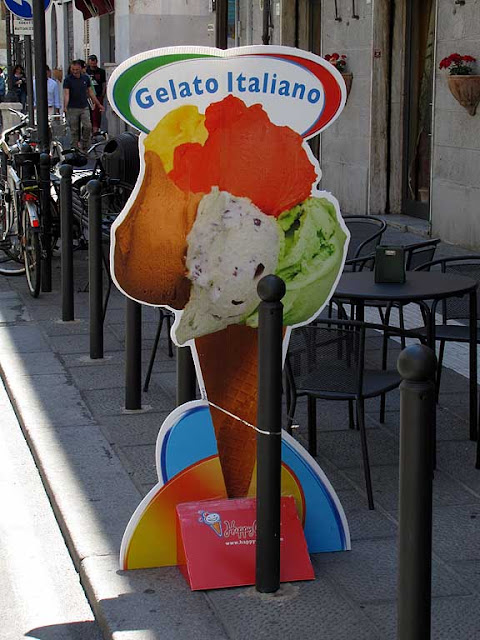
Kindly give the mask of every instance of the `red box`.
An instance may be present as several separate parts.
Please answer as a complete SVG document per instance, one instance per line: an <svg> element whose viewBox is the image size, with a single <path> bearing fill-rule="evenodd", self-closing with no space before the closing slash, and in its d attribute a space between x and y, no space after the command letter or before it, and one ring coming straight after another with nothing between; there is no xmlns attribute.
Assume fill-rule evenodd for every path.
<svg viewBox="0 0 480 640"><path fill-rule="evenodd" d="M178 563L192 590L220 588L255 584L256 530L256 501L254 497L230 500L226 499L185 503L177 505L177 535ZM302 527L297 514L293 497L281 497L281 533L280 552L281 556L280 577L281 582L315 579Z"/></svg>

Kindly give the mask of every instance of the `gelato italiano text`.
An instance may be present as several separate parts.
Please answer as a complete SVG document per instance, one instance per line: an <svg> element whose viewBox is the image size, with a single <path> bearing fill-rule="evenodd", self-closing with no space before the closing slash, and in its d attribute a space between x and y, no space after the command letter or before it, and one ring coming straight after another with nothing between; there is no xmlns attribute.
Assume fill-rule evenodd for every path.
<svg viewBox="0 0 480 640"><path fill-rule="evenodd" d="M211 95L225 91L229 94L270 94L314 104L321 102L323 93L318 87L308 87L305 83L297 82L278 77L277 73L266 72L257 76L229 71L224 78L213 77L203 78L196 75L191 81L177 81L171 77L164 85L154 89L143 86L135 90L133 97L138 106L143 109L150 109L157 103L163 104L189 98L194 96Z"/></svg>

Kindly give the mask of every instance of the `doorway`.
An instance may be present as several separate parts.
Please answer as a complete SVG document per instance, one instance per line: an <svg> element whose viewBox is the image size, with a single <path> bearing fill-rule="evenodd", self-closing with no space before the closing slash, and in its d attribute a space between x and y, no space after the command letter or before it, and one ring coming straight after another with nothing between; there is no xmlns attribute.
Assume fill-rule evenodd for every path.
<svg viewBox="0 0 480 640"><path fill-rule="evenodd" d="M432 140L434 65L435 23L435 0L425 0L421 2L414 0L407 0L406 33L406 104L404 124L405 158L403 196L403 209L406 214L428 220L430 209L430 178L432 151Z"/></svg>

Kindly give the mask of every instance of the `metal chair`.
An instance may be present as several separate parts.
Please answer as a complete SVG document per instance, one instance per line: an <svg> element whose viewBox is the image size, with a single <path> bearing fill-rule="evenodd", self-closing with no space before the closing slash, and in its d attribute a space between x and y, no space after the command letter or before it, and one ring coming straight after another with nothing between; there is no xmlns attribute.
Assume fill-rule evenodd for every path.
<svg viewBox="0 0 480 640"><path fill-rule="evenodd" d="M173 346L170 333L173 315L170 311L159 307L158 309L159 315L159 320L150 358L146 376L143 389L144 393L148 391L150 381L156 356L157 351L164 320L166 321L167 327L168 355L171 359L173 356Z"/></svg>
<svg viewBox="0 0 480 640"><path fill-rule="evenodd" d="M392 327L355 321L327 318L317 320L315 324L299 328L292 331L285 367L287 380L286 391L288 418L288 428L291 427L297 403L297 397L307 396L308 424L308 451L313 456L317 456L316 410L316 399L338 400L355 402L362 454L369 510L374 508L373 494L369 462L365 421L364 403L366 399L379 396L398 387L401 379L396 369L383 370L379 364L373 367L371 361L366 362L366 343L367 333L381 339L384 333L390 336L404 335L426 341L421 336Z"/></svg>
<svg viewBox="0 0 480 640"><path fill-rule="evenodd" d="M470 315L468 295L460 298L449 298L440 302L442 319L441 323L435 323L435 340L440 343L436 381L437 399L439 394L443 359L446 342L470 343L470 336L468 323ZM454 257L442 258L422 265L416 270L437 269L444 273L453 273L470 277L480 283L480 255L466 255ZM470 433L471 439L477 439L477 461L480 466L480 425L477 434ZM480 318L480 292L477 288L477 317ZM438 305L435 301L432 306L432 316L434 317ZM480 329L477 328L477 345L480 341Z"/></svg>
<svg viewBox="0 0 480 640"><path fill-rule="evenodd" d="M387 225L385 221L374 216L358 215L345 215L343 219L350 233L350 240L347 253L345 265L345 270L358 271L367 267L371 269L373 268L376 247L379 243Z"/></svg>

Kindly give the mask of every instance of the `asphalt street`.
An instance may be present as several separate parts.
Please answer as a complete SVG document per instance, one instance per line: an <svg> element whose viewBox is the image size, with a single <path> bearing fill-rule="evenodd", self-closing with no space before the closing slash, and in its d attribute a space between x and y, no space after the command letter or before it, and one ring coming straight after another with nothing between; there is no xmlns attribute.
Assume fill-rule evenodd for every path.
<svg viewBox="0 0 480 640"><path fill-rule="evenodd" d="M103 637L95 620L64 542L35 464L2 382L0 381L0 539L0 637L4 640L18 640L25 638L44 640L99 640Z"/></svg>

